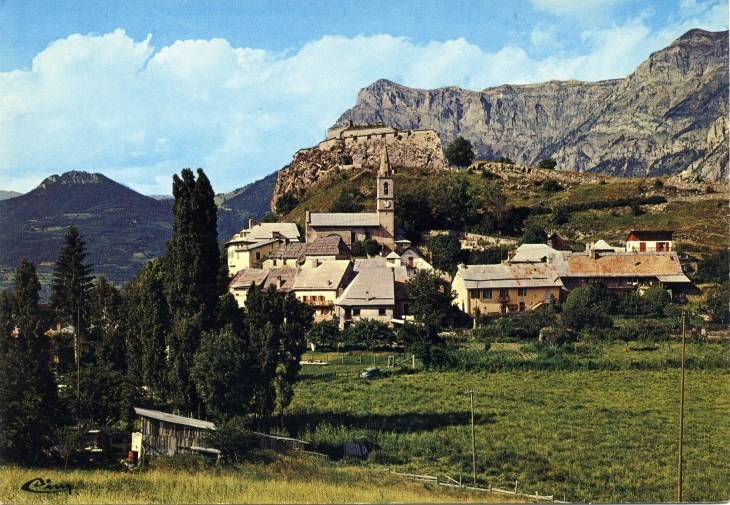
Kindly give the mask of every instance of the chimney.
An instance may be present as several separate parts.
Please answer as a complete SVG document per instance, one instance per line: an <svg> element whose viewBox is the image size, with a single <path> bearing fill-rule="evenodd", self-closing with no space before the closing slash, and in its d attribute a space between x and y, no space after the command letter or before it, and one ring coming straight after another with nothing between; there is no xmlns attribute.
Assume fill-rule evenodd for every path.
<svg viewBox="0 0 730 505"><path fill-rule="evenodd" d="M282 288L284 285L285 281L283 280L282 279L280 275L278 277L277 275L278 287L278 288Z"/></svg>
<svg viewBox="0 0 730 505"><path fill-rule="evenodd" d="M370 300L369 291L366 291L365 296L367 301L369 301Z"/></svg>
<svg viewBox="0 0 730 505"><path fill-rule="evenodd" d="M249 219L249 223L248 228L251 229L257 224L256 221L257 220L253 217L250 217Z"/></svg>

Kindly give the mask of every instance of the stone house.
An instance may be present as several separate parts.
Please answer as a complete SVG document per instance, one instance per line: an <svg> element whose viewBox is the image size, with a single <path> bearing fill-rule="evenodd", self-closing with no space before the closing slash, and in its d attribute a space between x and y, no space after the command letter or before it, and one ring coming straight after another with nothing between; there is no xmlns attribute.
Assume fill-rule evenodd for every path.
<svg viewBox="0 0 730 505"><path fill-rule="evenodd" d="M296 268L247 268L238 271L229 284L229 291L235 298L239 307L244 307L248 292L252 284L267 290L271 284L276 287L278 293L285 294L291 291L298 272Z"/></svg>
<svg viewBox="0 0 730 505"><path fill-rule="evenodd" d="M305 263L307 259L312 258L321 262L332 260L348 260L351 256L350 250L339 235L331 235L326 237L319 237L312 242L302 243L296 242L283 245L271 253L263 264L264 268L278 268L282 267L297 268Z"/></svg>
<svg viewBox="0 0 730 505"><path fill-rule="evenodd" d="M269 255L283 244L300 241L299 231L295 223L264 223L256 224L255 219L251 218L247 229L242 230L231 238L225 245L227 252L229 274L234 275L240 270L259 266Z"/></svg>
<svg viewBox="0 0 730 505"><path fill-rule="evenodd" d="M341 260L321 261L315 258L308 258L304 265L299 269L292 285L292 289L299 300L312 305L315 309L314 321L317 322L333 318L335 313L335 302L342 293L352 277L353 265L350 260Z"/></svg>

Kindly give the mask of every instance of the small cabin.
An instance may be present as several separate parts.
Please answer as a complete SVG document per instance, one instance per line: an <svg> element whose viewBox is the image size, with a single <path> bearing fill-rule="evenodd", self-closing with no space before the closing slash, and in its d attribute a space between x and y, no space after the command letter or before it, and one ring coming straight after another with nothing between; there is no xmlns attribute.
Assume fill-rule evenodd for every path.
<svg viewBox="0 0 730 505"><path fill-rule="evenodd" d="M141 425L141 433L132 433L132 450L138 453L138 457L145 455L151 457L170 455L183 451L192 451L206 454L219 452L215 449L207 448L204 439L205 433L216 429L213 423L163 412L135 407L135 413L140 417Z"/></svg>

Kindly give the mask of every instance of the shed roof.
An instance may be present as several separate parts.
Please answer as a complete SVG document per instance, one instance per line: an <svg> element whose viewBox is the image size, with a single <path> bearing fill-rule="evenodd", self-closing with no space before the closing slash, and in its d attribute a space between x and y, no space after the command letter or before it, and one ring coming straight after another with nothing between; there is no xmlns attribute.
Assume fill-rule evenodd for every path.
<svg viewBox="0 0 730 505"><path fill-rule="evenodd" d="M163 412L136 407L134 407L136 414L144 417L181 425L190 426L198 428L213 430L216 430L214 423L210 422Z"/></svg>
<svg viewBox="0 0 730 505"><path fill-rule="evenodd" d="M505 264L483 265L459 265L457 275L461 276L467 289L487 289L518 288L563 287L558 271L554 265L546 263L531 263L529 264Z"/></svg>
<svg viewBox="0 0 730 505"><path fill-rule="evenodd" d="M351 264L349 260L330 260L321 263L315 267L302 268L293 285L293 290L335 290L340 286L347 271Z"/></svg>
<svg viewBox="0 0 730 505"><path fill-rule="evenodd" d="M373 267L360 272L348 286L337 300L336 304L342 306L374 306L393 305L395 301L394 274L390 268L386 267Z"/></svg>
<svg viewBox="0 0 730 505"><path fill-rule="evenodd" d="M377 213L310 213L309 225L313 227L380 227L380 221Z"/></svg>

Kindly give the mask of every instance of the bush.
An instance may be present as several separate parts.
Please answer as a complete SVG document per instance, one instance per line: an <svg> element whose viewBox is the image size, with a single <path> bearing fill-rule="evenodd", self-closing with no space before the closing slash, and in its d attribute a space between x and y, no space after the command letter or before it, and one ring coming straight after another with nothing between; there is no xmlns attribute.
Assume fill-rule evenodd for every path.
<svg viewBox="0 0 730 505"><path fill-rule="evenodd" d="M539 161L537 165L538 168L549 169L555 169L557 165L557 163L554 159L550 158L544 158Z"/></svg>
<svg viewBox="0 0 730 505"><path fill-rule="evenodd" d="M206 444L221 451L221 457L227 462L235 463L248 455L255 445L255 439L248 427L244 418L238 417L216 424L216 430L207 432L204 438Z"/></svg>
<svg viewBox="0 0 730 505"><path fill-rule="evenodd" d="M665 289L659 286L652 286L643 294L643 314L650 317L664 317L664 308L671 303L671 297Z"/></svg>
<svg viewBox="0 0 730 505"><path fill-rule="evenodd" d="M395 339L395 334L386 323L377 320L367 319L362 319L355 324L345 329L342 333L342 338L348 346L364 348L370 350L390 346L392 345Z"/></svg>
<svg viewBox="0 0 730 505"><path fill-rule="evenodd" d="M549 179L544 182L543 186L542 186L545 191L551 192L555 192L560 191L564 189L556 180L552 179Z"/></svg>
<svg viewBox="0 0 730 505"><path fill-rule="evenodd" d="M332 320L327 320L314 323L305 336L308 342L310 342L316 346L328 349L335 349L341 340L341 333L339 327L339 322L336 318Z"/></svg>
<svg viewBox="0 0 730 505"><path fill-rule="evenodd" d="M299 199L291 192L286 192L277 200L276 205L276 215L283 215L287 214L293 210L299 203Z"/></svg>

